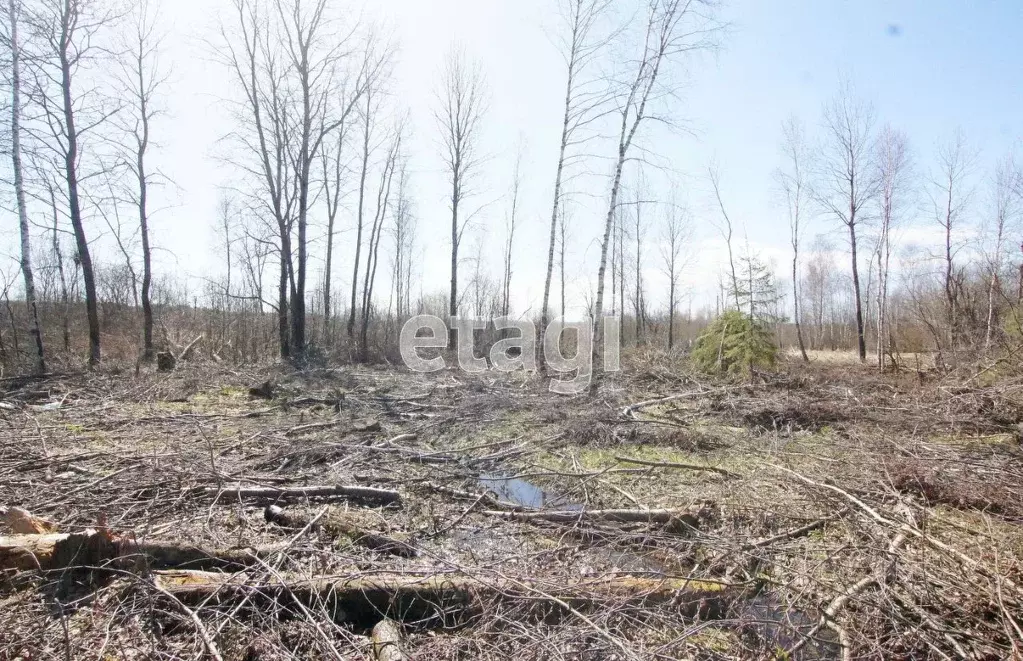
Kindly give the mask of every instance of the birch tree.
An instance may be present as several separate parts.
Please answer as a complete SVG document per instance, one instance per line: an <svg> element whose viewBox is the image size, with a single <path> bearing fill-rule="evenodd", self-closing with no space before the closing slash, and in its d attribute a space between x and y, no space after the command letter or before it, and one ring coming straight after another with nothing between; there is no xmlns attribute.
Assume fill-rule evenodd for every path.
<svg viewBox="0 0 1023 661"><path fill-rule="evenodd" d="M713 164L708 169L708 173L717 205L721 215L721 224L714 223L725 242L727 253L732 298L733 298L736 310L742 309L739 298L739 282L733 246L734 230L733 224L725 206L721 192L720 174L717 165Z"/></svg>
<svg viewBox="0 0 1023 661"><path fill-rule="evenodd" d="M976 164L976 153L967 144L963 132L957 129L948 141L938 145L938 170L934 178L932 198L936 220L942 231L944 240L942 257L946 320L951 350L955 351L960 340L959 298L962 283L956 268L955 260L963 241L959 234L964 213L974 194L969 181Z"/></svg>
<svg viewBox="0 0 1023 661"><path fill-rule="evenodd" d="M802 124L797 118L791 117L784 122L782 129L783 137L782 150L786 164L776 173L785 197L788 214L791 246L793 251L792 266L793 319L797 334L798 345L804 362L809 362L801 325L799 285L800 281L799 264L800 232L808 190L808 162L810 154Z"/></svg>
<svg viewBox="0 0 1023 661"><path fill-rule="evenodd" d="M522 164L523 152L521 142L516 155L512 180L510 206L506 219L503 258L503 268L501 302L501 316L508 316L510 312L511 285L513 270L513 257L514 241L517 224L519 200L522 180Z"/></svg>
<svg viewBox="0 0 1023 661"><path fill-rule="evenodd" d="M451 269L448 312L451 319L458 315L459 294L458 283L459 249L466 228L475 215L464 208L465 202L478 192L474 187L483 158L480 150L484 115L486 108L486 84L480 64L469 60L463 52L454 49L448 55L443 72L435 116L441 134L442 154L450 188L449 206L451 215ZM449 346L454 346L457 331L453 323L449 332Z"/></svg>
<svg viewBox="0 0 1023 661"><path fill-rule="evenodd" d="M988 276L987 297L987 307L984 350L989 352L992 341L995 316L996 298L1000 290L1000 278L1005 259L1006 245L1009 237L1018 231L1018 225L1023 206L1021 196L1023 189L1023 173L1012 154L999 159L992 177L990 198L991 214L991 223L989 231L990 244L986 252Z"/></svg>
<svg viewBox="0 0 1023 661"><path fill-rule="evenodd" d="M821 208L848 232L849 239L852 289L859 359L863 363L866 359L866 348L863 310L858 259L858 232L866 221L866 215L877 191L877 180L871 165L871 149L875 114L872 106L856 98L850 85L844 84L841 90L824 108L823 121L825 137L818 163L817 187L814 194Z"/></svg>
<svg viewBox="0 0 1023 661"><path fill-rule="evenodd" d="M885 367L885 358L888 353L887 333L890 265L892 250L892 232L904 205L907 192L910 163L908 140L904 134L887 125L881 130L875 149L878 187L878 239L875 251L875 260L878 278L878 287L876 302L877 326L877 343L876 347L878 368L883 371Z"/></svg>
<svg viewBox="0 0 1023 661"><path fill-rule="evenodd" d="M608 206L602 234L593 322L595 326L593 349L595 358L603 351L603 310L606 267L612 228L621 187L623 170L630 156L638 131L644 123L657 118L652 112L652 105L670 92L670 86L664 83L670 76L669 65L684 55L710 46L715 27L708 16L710 3L703 0L648 0L646 4L642 43L637 56L626 61L625 72L614 116L618 125L614 163L608 199ZM593 389L598 385L596 378L592 383Z"/></svg>
<svg viewBox="0 0 1023 661"><path fill-rule="evenodd" d="M683 251L686 243L691 240L692 235L691 220L688 210L679 206L674 194L672 200L668 207L661 238L661 253L663 264L663 271L668 280L668 322L667 349L670 353L674 349L675 321L677 316L679 281L685 262Z"/></svg>
<svg viewBox="0 0 1023 661"><path fill-rule="evenodd" d="M566 69L565 94L558 157L555 172L546 275L541 315L541 334L549 323L550 292L554 266L556 237L559 225L558 216L562 203L566 165L579 156L575 150L588 139L583 133L600 116L600 112L607 100L606 91L599 81L588 76L591 67L604 50L611 36L598 34L601 21L612 5L612 0L559 0L559 16L560 20L559 45ZM545 364L542 350L540 356L541 369ZM543 347L542 335L537 346Z"/></svg>
<svg viewBox="0 0 1023 661"><path fill-rule="evenodd" d="M30 332L35 343L36 352L34 368L38 374L46 373L46 366L43 339L39 318L35 282L32 265L31 240L22 159L21 124L22 98L21 62L22 54L18 30L21 10L17 0L8 0L8 23L6 39L10 54L10 73L11 151L13 180L19 224L21 259L21 269L24 281L26 303L29 315Z"/></svg>

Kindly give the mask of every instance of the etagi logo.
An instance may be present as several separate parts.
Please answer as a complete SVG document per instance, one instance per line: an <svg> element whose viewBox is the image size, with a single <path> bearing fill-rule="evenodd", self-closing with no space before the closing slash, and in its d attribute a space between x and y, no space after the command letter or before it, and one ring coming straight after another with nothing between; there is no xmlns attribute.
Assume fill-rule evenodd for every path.
<svg viewBox="0 0 1023 661"><path fill-rule="evenodd" d="M467 373L479 373L490 369L507 372L518 370L536 371L536 326L531 321L500 317L487 321L452 316L451 321L456 332L456 351L459 368ZM545 362L549 371L563 376L550 381L549 391L561 394L577 394L586 390L591 383L593 372L593 325L590 320L571 322L558 318L549 324L543 336ZM423 373L438 371L447 367L442 355L427 359L420 356L418 348L447 348L449 328L444 319L433 315L419 315L409 319L403 326L400 336L400 350L404 363L410 370ZM603 371L618 371L620 367L620 319L615 316L603 317ZM518 331L518 335L497 340L490 349L489 359L476 357L474 349L474 331L491 327L498 331L507 330ZM571 329L575 333L575 354L567 358L562 351L562 335Z"/></svg>

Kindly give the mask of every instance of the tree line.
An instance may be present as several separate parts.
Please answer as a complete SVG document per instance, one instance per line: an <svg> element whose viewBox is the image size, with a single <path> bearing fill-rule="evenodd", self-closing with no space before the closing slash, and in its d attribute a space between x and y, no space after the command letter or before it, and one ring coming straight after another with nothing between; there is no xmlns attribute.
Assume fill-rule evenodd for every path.
<svg viewBox="0 0 1023 661"><path fill-rule="evenodd" d="M556 161L538 174L549 187L543 296L535 314L544 330L553 316L566 315L566 246L575 238L593 239L598 251L584 305L594 322L594 356L602 356L603 315L628 316L630 341L677 350L681 331L690 340L711 311L682 311L698 231L717 233L727 255L714 314L732 309L774 328L779 345L790 340L808 360L808 349L851 342L863 362L871 351L882 370L901 351L925 344L945 363L1005 339L1023 288L1011 289L1023 178L1014 157L1006 154L982 186L978 155L961 132L943 143L931 168L920 168L904 131L878 123L873 108L847 83L825 107L814 131L796 117L781 125L777 187L787 217L791 261L783 270L750 244L744 222L730 215L724 177L717 163L706 171L713 211L693 213L690 191L649 145L653 127L675 124L686 64L717 45L722 28L712 0L639 0L627 11L611 0L558 0L554 39L562 57ZM415 276L421 233L412 183L409 110L392 91L399 47L383 30L327 0L231 0L217 32L218 64L232 76L228 99L232 121L223 161L233 180L218 209L217 227L227 271L202 292L205 307L220 313L220 337L233 327L267 351L266 323L273 319L273 348L280 357L303 365L317 348L344 344L352 358L369 360L377 344L395 341L396 325L416 312L510 316L521 230L522 144L516 151L502 228L498 277L491 277L481 243L470 241L494 186L484 175L490 94L483 65L463 49L452 46L435 85L432 127L447 183L450 277L443 301ZM69 351L74 303L83 301L90 366L102 360L104 301L141 311L139 357L150 361L157 349L160 317L199 298L176 289L169 274L153 273L151 189L166 182L154 161L166 96L175 92L163 60L164 38L157 10L147 0L125 7L108 0L8 0L3 36L7 75L5 142L11 176L3 181L18 219L24 312L13 312L4 282L9 317L27 324L35 370L44 371L50 353L40 301L55 302L63 350ZM906 254L898 230L924 218L943 236L939 254ZM600 218L572 218L579 178L601 174ZM846 251L819 238L806 256L807 227L824 222L841 231ZM99 234L111 238L121 265L95 264L91 251ZM349 273L349 287L341 292L330 276L341 268ZM47 266L41 296L33 260ZM652 267L667 291L649 292ZM846 252L847 276L835 269L837 253ZM323 264L323 281L315 283L310 260ZM340 241L351 255L350 264L337 263ZM648 173L670 183L648 184Z"/></svg>

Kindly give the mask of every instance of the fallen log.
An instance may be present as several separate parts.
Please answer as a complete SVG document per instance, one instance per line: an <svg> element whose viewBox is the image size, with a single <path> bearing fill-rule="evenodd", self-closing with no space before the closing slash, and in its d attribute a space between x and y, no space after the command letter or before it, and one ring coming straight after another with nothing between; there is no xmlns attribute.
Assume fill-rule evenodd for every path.
<svg viewBox="0 0 1023 661"><path fill-rule="evenodd" d="M372 629L371 636L374 656L377 661L405 661L407 658L402 648L402 636L398 625L392 620L386 618L379 621Z"/></svg>
<svg viewBox="0 0 1023 661"><path fill-rule="evenodd" d="M203 493L214 495L220 500L250 500L264 502L278 502L309 498L350 500L375 505L400 505L402 500L400 492L372 487L337 485L331 486L285 487L237 487L222 489L218 487L200 487L199 490Z"/></svg>
<svg viewBox="0 0 1023 661"><path fill-rule="evenodd" d="M311 516L287 511L275 505L270 505L264 511L265 520L286 528L298 530L322 530L332 538L347 537L353 544L379 552L404 557L414 557L418 554L415 549L403 541L380 533L366 530L350 517L338 512L329 513L320 520L313 521Z"/></svg>
<svg viewBox="0 0 1023 661"><path fill-rule="evenodd" d="M80 567L84 568L107 567L125 569L140 567L214 569L237 570L257 563L259 558L267 557L279 549L273 547L250 549L234 549L212 550L177 542L163 541L139 541L127 536L114 536L104 531L88 529L82 532L0 536L0 570L58 570Z"/></svg>
<svg viewBox="0 0 1023 661"><path fill-rule="evenodd" d="M529 511L504 511L486 510L484 514L513 520L528 521L543 521L557 523L609 522L620 523L637 523L658 524L666 526L670 532L687 532L700 527L701 520L710 517L710 511L707 507L693 510L675 509L653 509L649 510L631 509L581 510Z"/></svg>
<svg viewBox="0 0 1023 661"><path fill-rule="evenodd" d="M231 608L246 600L250 606L268 612L267 604L274 603L285 609L295 602L308 606L324 607L336 618L369 627L384 617L399 621L445 626L464 624L481 615L498 602L522 607L522 616L533 621L558 621L570 610L585 611L625 606L641 608L668 604L682 616L714 619L725 617L732 602L747 595L750 585L679 578L638 578L617 574L600 576L561 586L535 579L485 578L455 572L422 576L388 573L314 579L288 579L266 582L245 574L228 574L190 571L161 571L153 573L157 586L185 604Z"/></svg>

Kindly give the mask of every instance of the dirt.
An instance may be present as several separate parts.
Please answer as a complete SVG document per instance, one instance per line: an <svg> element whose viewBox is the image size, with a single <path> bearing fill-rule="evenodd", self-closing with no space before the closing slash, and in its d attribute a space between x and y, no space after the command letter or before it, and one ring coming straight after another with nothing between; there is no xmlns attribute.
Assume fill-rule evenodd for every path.
<svg viewBox="0 0 1023 661"><path fill-rule="evenodd" d="M1023 517L1023 457L1012 411L1023 410L1015 383L957 385L855 368L791 363L753 384L716 382L674 365L628 364L593 396L553 396L539 377L523 373L469 375L449 370L424 376L386 367L346 367L298 372L273 366L237 369L183 362L171 373L108 372L0 382L0 503L24 508L69 533L96 527L142 540L170 541L208 549L279 549L241 574L239 580L285 583L305 578L380 575L458 576L542 585L527 597L487 601L451 628L444 618L401 621L411 659L649 659L841 658L845 644L854 658L1008 658L1023 647ZM6 573L0 604L2 658L196 658L212 656L206 636L223 659L372 658L365 625L383 614L335 612L328 603L210 603L181 608L160 595L148 574L93 566L88 570ZM415 548L415 557L400 557L358 544L359 535L329 536L330 525L297 530L265 521L262 504L219 495L236 486L287 488L340 483L400 491L400 507L316 498L278 503L295 515L340 517ZM729 601L720 608L689 610L667 604L645 605L632 594L566 609L553 599L592 580L689 578L728 587ZM593 510L713 511L694 527L587 519ZM515 520L500 512L577 511L571 523ZM627 406L667 398L627 413Z"/></svg>

